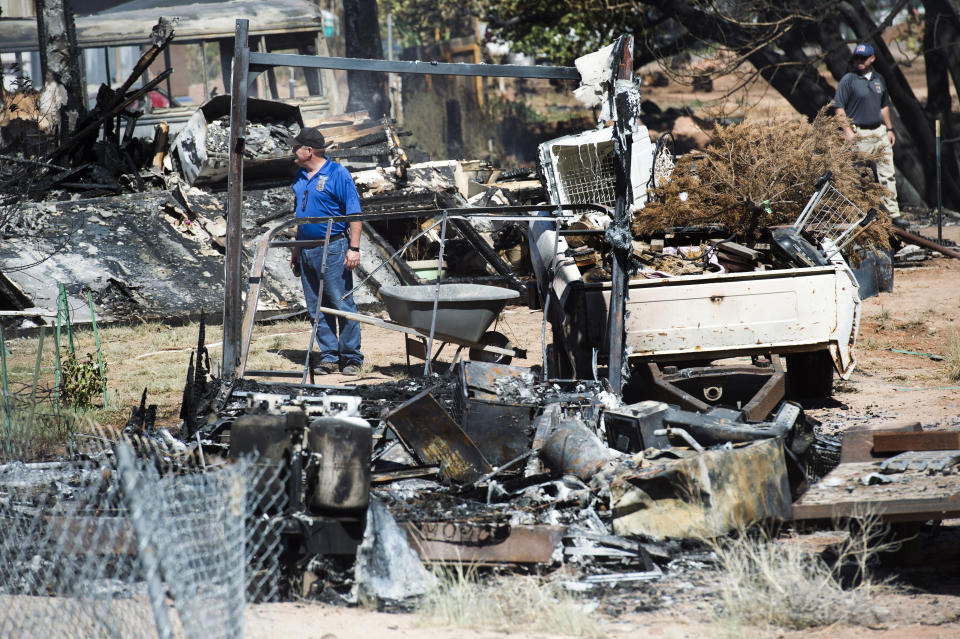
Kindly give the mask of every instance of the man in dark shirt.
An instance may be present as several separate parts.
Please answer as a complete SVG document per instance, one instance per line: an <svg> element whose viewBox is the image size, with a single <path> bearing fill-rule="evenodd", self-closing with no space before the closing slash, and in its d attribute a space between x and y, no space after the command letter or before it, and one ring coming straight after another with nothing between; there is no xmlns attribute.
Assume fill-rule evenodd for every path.
<svg viewBox="0 0 960 639"><path fill-rule="evenodd" d="M878 181L892 194L883 199L883 204L891 218L898 218L900 214L897 198L893 152L895 137L890 115L890 103L884 78L871 68L875 58L873 49L868 43L855 46L852 59L853 72L846 73L839 82L834 101L838 115L846 115L851 122L843 128L847 139L855 142L860 150L867 153L880 152L882 157L876 164Z"/></svg>
<svg viewBox="0 0 960 639"><path fill-rule="evenodd" d="M359 263L359 244L362 226L360 221L332 222L325 272L323 268L323 241L326 236L326 223L299 225L297 240L320 240L322 245L307 249L294 248L291 257L291 268L300 271L306 305L311 321L315 320L320 281L323 274L322 306L354 313L358 312L351 294L339 300L353 288L352 271ZM317 128L305 128L292 140L295 163L301 168L292 187L295 195L295 214L297 218L351 215L361 212L358 194L350 173L342 166L325 157L325 139ZM359 323L329 314L321 314L317 327L316 336L321 362L316 368L325 373L341 372L347 375L359 375L363 360Z"/></svg>

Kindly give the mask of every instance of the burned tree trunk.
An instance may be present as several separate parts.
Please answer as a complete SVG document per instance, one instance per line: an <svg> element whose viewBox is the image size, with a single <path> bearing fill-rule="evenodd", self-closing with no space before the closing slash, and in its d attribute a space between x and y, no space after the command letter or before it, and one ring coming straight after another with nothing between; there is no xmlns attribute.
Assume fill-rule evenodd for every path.
<svg viewBox="0 0 960 639"><path fill-rule="evenodd" d="M960 20L952 4L944 0L926 0L924 4L925 10L925 27L923 45L926 67L926 78L928 93L927 110L931 120L940 120L943 125L942 135L946 139L954 139L960 135L960 128L951 116L952 112L950 85L951 79L956 90L960 90ZM956 175L956 167L960 166L960 149L955 143L947 146L942 150L943 157L953 164L952 175Z"/></svg>
<svg viewBox="0 0 960 639"><path fill-rule="evenodd" d="M382 48L376 0L343 0L345 57L373 59L382 59ZM347 111L367 110L372 118L379 119L389 112L389 106L386 99L386 76L382 73L358 71L350 71L348 75L349 99L346 107Z"/></svg>
<svg viewBox="0 0 960 639"><path fill-rule="evenodd" d="M83 78L80 62L80 53L77 45L73 13L68 0L36 0L37 24L40 52L43 97L42 104L52 110L46 116L59 121L58 136L61 140L72 131L85 111Z"/></svg>

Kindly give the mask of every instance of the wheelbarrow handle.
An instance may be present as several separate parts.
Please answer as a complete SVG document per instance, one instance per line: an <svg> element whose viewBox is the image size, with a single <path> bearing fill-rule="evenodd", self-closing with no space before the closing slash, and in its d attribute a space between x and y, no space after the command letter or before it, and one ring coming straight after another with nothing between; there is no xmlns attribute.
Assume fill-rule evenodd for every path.
<svg viewBox="0 0 960 639"><path fill-rule="evenodd" d="M815 190L819 190L821 188L832 179L832 171L827 170L815 181L814 186Z"/></svg>
<svg viewBox="0 0 960 639"><path fill-rule="evenodd" d="M878 212L876 208L871 208L868 212L866 216L859 222L859 226L865 228L875 220L878 216Z"/></svg>

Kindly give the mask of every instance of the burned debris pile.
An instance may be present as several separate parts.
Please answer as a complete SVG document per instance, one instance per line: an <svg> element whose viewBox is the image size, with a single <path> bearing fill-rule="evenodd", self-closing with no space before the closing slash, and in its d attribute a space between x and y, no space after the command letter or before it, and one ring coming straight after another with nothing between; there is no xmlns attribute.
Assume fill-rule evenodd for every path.
<svg viewBox="0 0 960 639"><path fill-rule="evenodd" d="M293 562L281 571L290 581L280 592L356 602L353 584L369 597L393 606L434 588L431 578L417 573L420 562L486 566L559 568L573 590L662 578L672 562L685 553L675 540L705 539L760 523L790 519L792 495L801 493L810 479L805 472L816 452L813 425L797 404L783 402L767 421L750 420L737 410L716 410L703 414L653 400L624 406L604 382L543 379L543 370L465 360L446 373L363 387L319 387L242 381L227 394L206 392L207 403L195 404L189 421L197 426L192 435L184 431L179 454L171 454L169 435L156 431L156 454L197 470L197 460L238 459L251 454L277 471L278 482L258 490L286 495L288 509L260 515L285 524L282 556Z"/></svg>
<svg viewBox="0 0 960 639"><path fill-rule="evenodd" d="M1 128L5 161L0 172L0 192L4 193L4 207L25 195L38 199L52 190L98 195L128 191L145 191L148 182L162 186L163 178L154 163L156 152L155 143L132 136L136 122L142 113L136 107L171 71L162 72L138 88L132 88L174 37L173 22L161 18L151 34L152 45L144 51L129 77L116 90L102 84L93 109L62 121L58 103L41 100L32 103L35 108L20 113L15 125ZM4 111L15 108L16 96L5 105ZM31 95L31 89L25 87L21 92L26 96ZM19 157L12 155L11 151L19 151Z"/></svg>

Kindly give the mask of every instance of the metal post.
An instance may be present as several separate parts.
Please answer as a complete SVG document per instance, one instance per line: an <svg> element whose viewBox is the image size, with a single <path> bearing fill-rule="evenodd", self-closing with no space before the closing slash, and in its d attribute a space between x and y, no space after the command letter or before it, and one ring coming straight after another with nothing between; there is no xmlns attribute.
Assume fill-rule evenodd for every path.
<svg viewBox="0 0 960 639"><path fill-rule="evenodd" d="M3 411L4 411L7 434L7 448L8 455L12 457L13 453L11 408L9 402L9 393L7 373L6 349L2 326L0 326L0 376L2 376Z"/></svg>
<svg viewBox="0 0 960 639"><path fill-rule="evenodd" d="M443 212L441 227L437 277L429 337L424 370L424 375L428 375L431 371L432 350L435 332L436 318L438 307L440 291L440 287L445 241L445 234L447 223L447 211Z"/></svg>
<svg viewBox="0 0 960 639"><path fill-rule="evenodd" d="M38 385L41 365L45 334L45 330L41 327L38 338L38 348L33 377L30 400L30 417L27 423L28 427L32 427L35 412L36 402L36 390Z"/></svg>
<svg viewBox="0 0 960 639"><path fill-rule="evenodd" d="M109 52L109 47L103 47L104 54L105 68L105 83L109 88L112 84L111 73L111 68Z"/></svg>
<svg viewBox="0 0 960 639"><path fill-rule="evenodd" d="M248 44L248 19L237 19L236 26L232 78L227 215L227 229L225 245L225 258L223 340L223 377L226 382L236 377L240 359L241 322L242 318L241 291L243 157L245 142L245 125L247 117L247 97L249 49Z"/></svg>
<svg viewBox="0 0 960 639"><path fill-rule="evenodd" d="M68 297L63 283L59 283L59 304L62 309L62 311L67 333L69 351L72 355L76 356L72 328L72 324L70 314Z"/></svg>
<svg viewBox="0 0 960 639"><path fill-rule="evenodd" d="M301 384L305 384L311 367L310 360L318 326L321 319L322 298L324 289L329 243L333 221L329 219L327 222L322 257L322 261L320 279L318 286L317 300L311 334L308 345Z"/></svg>
<svg viewBox="0 0 960 639"><path fill-rule="evenodd" d="M139 493L138 474L131 448L126 442L120 442L115 449L118 469L122 486L122 496L129 510L129 520L135 534L138 556L142 566L159 639L167 639L173 636L172 627L167 608L165 591L160 576L158 551L151 537L152 528L145 520L146 504Z"/></svg>
<svg viewBox="0 0 960 639"><path fill-rule="evenodd" d="M201 54L202 74L204 89L204 97L205 101L210 99L209 78L207 66L207 57L205 49L205 42L200 41L199 45Z"/></svg>
<svg viewBox="0 0 960 639"><path fill-rule="evenodd" d="M108 401L106 381L103 358L101 348L97 326L95 318L95 311L92 297L92 293L88 287L88 299L91 315L91 322L93 330L97 352L99 371L102 384L102 390L104 402L104 408L109 408Z"/></svg>
<svg viewBox="0 0 960 639"><path fill-rule="evenodd" d="M938 119L935 126L936 146L936 181L937 185L938 231L937 238L938 244L943 245L942 230L942 191L941 168L941 121Z"/></svg>
<svg viewBox="0 0 960 639"><path fill-rule="evenodd" d="M166 85L170 106L174 106L174 98L172 90L172 84L169 76L167 76ZM172 69L172 60L169 48L168 47L163 50L165 67L168 69Z"/></svg>
<svg viewBox="0 0 960 639"><path fill-rule="evenodd" d="M609 351L608 362L608 378L613 391L619 395L622 387L622 372L624 352L624 322L628 279L627 266L628 252L622 245L623 235L629 236L630 157L632 144L629 127L631 123L627 119L629 109L623 108L628 96L618 91L615 83L610 92L611 115L614 120L615 216L606 234L612 241L613 259L610 302L608 320ZM622 36L614 49L615 71L614 75L617 80L631 80L633 76L632 67L632 36Z"/></svg>

